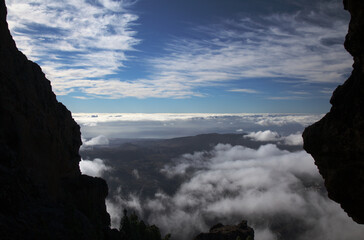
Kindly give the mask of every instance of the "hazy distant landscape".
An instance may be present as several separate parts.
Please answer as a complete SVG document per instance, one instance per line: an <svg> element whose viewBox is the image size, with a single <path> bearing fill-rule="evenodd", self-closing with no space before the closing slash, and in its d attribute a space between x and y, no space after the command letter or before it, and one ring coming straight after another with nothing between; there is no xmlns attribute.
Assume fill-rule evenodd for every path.
<svg viewBox="0 0 364 240"><path fill-rule="evenodd" d="M321 115L280 114L143 114L74 114L75 119L81 124L83 136L94 136L84 138L80 153L83 159L80 164L82 171L87 174L105 178L108 183L110 191L107 203L113 226L118 226L123 207L133 211L150 223L158 225L164 233L172 232L173 239L191 239L199 232L208 230L210 226L219 222L227 224L235 224L245 218L255 230L256 239L359 239L364 232L364 228L355 224L337 204L329 200L321 178L311 156L302 150L301 132L305 126L318 119ZM140 138L115 138L115 136L128 136L132 134ZM205 133L214 129L221 133ZM194 136L183 136L194 132ZM100 135L105 128L106 135Z"/></svg>

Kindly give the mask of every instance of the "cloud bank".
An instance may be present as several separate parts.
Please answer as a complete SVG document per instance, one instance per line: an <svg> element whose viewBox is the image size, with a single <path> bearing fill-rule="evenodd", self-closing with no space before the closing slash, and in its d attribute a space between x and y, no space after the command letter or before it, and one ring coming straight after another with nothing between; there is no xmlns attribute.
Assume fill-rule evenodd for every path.
<svg viewBox="0 0 364 240"><path fill-rule="evenodd" d="M171 178L175 177L185 179L176 192L172 196L159 191L152 199L141 200L131 195L122 201L124 207L132 208L137 204L137 211L142 215L148 217L148 221L157 225L166 232L171 232L178 239L192 239L195 234L202 231L207 231L209 227L218 222L222 222L226 224L236 224L242 219L247 219L255 229L257 239L270 240L277 239L278 234L285 239L308 240L306 239L322 240L360 239L364 232L364 227L353 222L337 204L327 198L323 183L311 156L303 151L291 152L278 149L276 145L272 144L264 145L255 150L241 146L219 144L211 151L183 155L164 167L162 171Z"/></svg>
<svg viewBox="0 0 364 240"><path fill-rule="evenodd" d="M199 113L182 113L178 114L164 113L147 114L141 113L73 113L73 118L81 125L83 137L92 138L102 135L108 138L169 138L187 136L191 136L206 133L236 133L266 131L278 132L281 136L287 136L302 131L304 127L321 119L323 115L305 114L243 114L239 113L223 114Z"/></svg>

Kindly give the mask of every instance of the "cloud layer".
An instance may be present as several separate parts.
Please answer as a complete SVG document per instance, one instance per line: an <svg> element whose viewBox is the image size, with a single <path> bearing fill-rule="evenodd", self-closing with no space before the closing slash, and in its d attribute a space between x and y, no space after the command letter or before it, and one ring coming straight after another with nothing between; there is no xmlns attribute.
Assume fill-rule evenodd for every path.
<svg viewBox="0 0 364 240"><path fill-rule="evenodd" d="M189 136L206 133L236 133L266 131L277 132L284 137L302 131L304 127L317 121L322 117L322 115L302 114L210 114L198 113L170 114L172 113L151 114L111 113L73 113L74 118L81 127L83 136L87 138L93 138L102 135L108 138L168 138L185 136Z"/></svg>
<svg viewBox="0 0 364 240"><path fill-rule="evenodd" d="M281 150L272 144L264 145L256 150L244 147L219 144L211 152L199 152L183 155L172 163L164 167L162 171L171 178L175 177L185 179L174 195L168 195L162 192L155 193L154 198L145 200L138 199L135 195L126 196L117 203L130 208L136 206L136 211L140 214L148 217L149 222L156 224L167 232L172 232L177 239L192 239L193 235L202 231L207 231L209 227L217 222L222 222L226 224L236 224L242 219L247 219L255 229L257 239L268 240L276 239L278 233L286 239L340 240L345 239L360 239L364 231L363 227L353 222L338 205L327 198L321 178L311 156L303 151L291 152Z"/></svg>

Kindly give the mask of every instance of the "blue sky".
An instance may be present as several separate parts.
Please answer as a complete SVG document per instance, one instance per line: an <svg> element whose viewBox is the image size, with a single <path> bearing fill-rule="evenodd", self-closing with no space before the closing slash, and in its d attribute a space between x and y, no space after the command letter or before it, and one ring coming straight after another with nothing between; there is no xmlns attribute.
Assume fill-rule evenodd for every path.
<svg viewBox="0 0 364 240"><path fill-rule="evenodd" d="M330 109L329 99L333 89L347 78L351 70L352 59L342 46L350 17L343 9L341 0L300 1L277 0L183 0L124 0L120 1L104 0L7 0L9 27L19 49L40 65L51 82L58 99L74 112L133 112L156 113L160 112L183 113L193 112L228 113L260 112L283 113L324 113Z"/></svg>

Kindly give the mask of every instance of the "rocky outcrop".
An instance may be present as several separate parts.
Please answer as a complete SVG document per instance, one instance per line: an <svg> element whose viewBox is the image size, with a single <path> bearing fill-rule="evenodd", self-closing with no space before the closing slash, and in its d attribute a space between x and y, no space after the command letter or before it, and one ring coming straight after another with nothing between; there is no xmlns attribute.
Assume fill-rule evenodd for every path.
<svg viewBox="0 0 364 240"><path fill-rule="evenodd" d="M242 222L235 226L224 225L220 223L217 224L210 229L208 233L201 233L194 238L194 240L238 240L236 239L245 240L253 240L254 238L254 230L250 227L247 225L247 221L242 221Z"/></svg>
<svg viewBox="0 0 364 240"><path fill-rule="evenodd" d="M320 172L325 180L325 184L330 198L340 203L342 207L356 222L364 224L364 113L364 1L360 0L344 0L344 8L350 12L351 16L348 33L345 42L345 47L349 53L353 56L354 61L352 74L346 82L335 90L330 101L332 107L329 113L320 121L305 129L303 134L304 144L304 149L313 156Z"/></svg>
<svg viewBox="0 0 364 240"><path fill-rule="evenodd" d="M109 230L110 219L105 206L105 199L108 191L106 182L102 179L81 175L78 164L80 160L78 151L81 144L80 129L65 106L57 101L50 84L38 65L30 61L17 49L8 29L6 21L6 9L4 0L0 0L0 168L0 239L102 239Z"/></svg>

